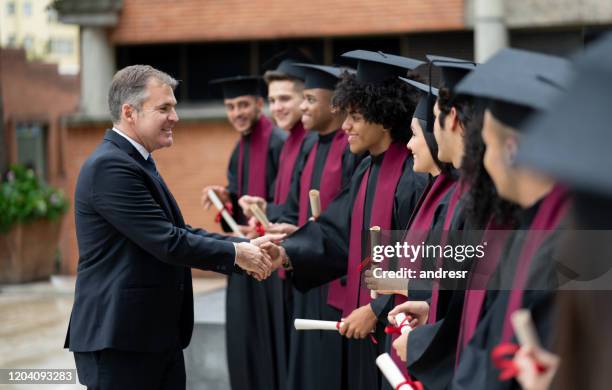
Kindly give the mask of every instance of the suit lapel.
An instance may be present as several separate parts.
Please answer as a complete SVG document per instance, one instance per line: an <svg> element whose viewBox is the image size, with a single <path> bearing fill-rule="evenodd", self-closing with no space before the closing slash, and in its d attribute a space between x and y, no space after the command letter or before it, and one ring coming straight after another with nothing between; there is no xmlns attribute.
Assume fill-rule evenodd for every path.
<svg viewBox="0 0 612 390"><path fill-rule="evenodd" d="M150 173L146 166L146 162L143 157L130 142L113 130L107 130L104 139L112 143L129 155L139 164L148 180L147 183L151 183L155 189L152 193L152 195L162 208L168 217L176 226L183 227L185 226L183 218L178 205L162 178Z"/></svg>

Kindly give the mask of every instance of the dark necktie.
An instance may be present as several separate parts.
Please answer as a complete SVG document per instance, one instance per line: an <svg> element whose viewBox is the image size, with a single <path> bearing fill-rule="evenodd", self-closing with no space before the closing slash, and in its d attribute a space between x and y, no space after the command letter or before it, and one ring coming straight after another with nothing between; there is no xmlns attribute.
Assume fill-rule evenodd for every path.
<svg viewBox="0 0 612 390"><path fill-rule="evenodd" d="M160 177L159 173L157 170L155 162L151 154L150 154L148 158L145 160L145 164L148 171L155 175L156 177Z"/></svg>

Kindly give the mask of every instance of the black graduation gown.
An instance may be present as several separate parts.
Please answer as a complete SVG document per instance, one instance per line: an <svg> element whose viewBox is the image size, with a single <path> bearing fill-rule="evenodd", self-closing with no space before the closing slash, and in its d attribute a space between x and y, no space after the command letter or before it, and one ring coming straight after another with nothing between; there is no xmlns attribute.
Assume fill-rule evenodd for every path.
<svg viewBox="0 0 612 390"><path fill-rule="evenodd" d="M519 230L511 238L506 253L502 258L493 276L486 296L482 315L473 338L463 351L452 382L452 389L473 389L477 388L496 389L521 389L520 385L515 380L508 380L503 382L498 379L499 371L494 365L491 356L492 350L500 343L504 321L512 286L512 278L508 275L515 275L518 262L520 258L526 236L530 234L530 230ZM530 262L527 283L522 299L522 307L530 310L540 340L545 348L550 349L552 340L554 308L553 301L557 279L558 247L560 231L568 223L564 219L557 230L544 240ZM521 212L521 229L528 229L540 204Z"/></svg>
<svg viewBox="0 0 612 390"><path fill-rule="evenodd" d="M294 266L294 283L298 289L308 291L320 290L319 286L346 274L349 248L351 219L353 207L362 179L368 168L372 166L369 178L364 209L364 235L369 228L376 185L383 155L374 158L366 157L355 171L350 184L329 206L316 223L311 221L283 243ZM340 368L339 361L329 361L323 350L316 356L317 351L303 355L310 365L321 362L332 365L328 369L341 370L349 374L342 382L342 388L355 389L367 389L380 388L382 379L375 363L375 358L384 351L386 337L383 323L379 322L375 336L379 344L373 344L369 338L362 340L346 340L346 353L343 360L348 366ZM405 161L402 175L399 181L394 198L392 221L392 230L400 230L404 228L427 182L427 175L415 174L412 169L412 158L408 157ZM381 296L371 303L372 309L381 320L386 319L386 314L391 308L392 296ZM319 337L328 339L337 344L343 339L336 333L321 331ZM331 308L335 314L327 320L338 321L341 313ZM322 295L324 307L326 306L327 294ZM328 385L320 388L339 389Z"/></svg>
<svg viewBox="0 0 612 390"><path fill-rule="evenodd" d="M233 390L267 390L282 389L286 371L286 352L287 348L285 338L276 334L274 324L283 318L283 311L276 297L282 290L280 282L275 278L269 278L262 283L244 274L229 275L226 300L226 331L228 366L231 386ZM276 175L280 153L286 134L283 130L274 127L269 142L266 169L266 185L269 201L273 196ZM244 217L240 211L237 201L242 194L238 194L238 167L240 142L238 142L232 154L228 169L228 190L231 195L235 217L238 223L245 223ZM249 138L248 134L243 152L243 179L242 188L247 190L249 177Z"/></svg>
<svg viewBox="0 0 612 390"><path fill-rule="evenodd" d="M306 332L296 332L291 320L290 329L290 351L287 386L286 390L305 390L326 389L335 390L341 388L341 379L338 374L342 350L341 338L332 336L327 332L312 331ZM301 318L331 320L337 321L341 315L338 311L326 304L327 298L327 287L323 286L306 292L301 292L293 288L293 318ZM319 189L322 174L329 151L336 132L316 138L319 142L312 175L311 188ZM284 212L278 222L297 224L299 212L300 192L300 180L293 180L292 188L288 196ZM351 154L347 145L342 158L342 188L347 186L357 166L363 157ZM306 163L307 154L305 154L300 165L302 171ZM291 280L294 276L292 272L287 275ZM310 207L307 214L310 218ZM303 201L309 202L309 198Z"/></svg>
<svg viewBox="0 0 612 390"><path fill-rule="evenodd" d="M418 380L428 389L435 389L444 388L451 381L455 359L455 347L457 343L459 329L457 325L460 320L463 307L465 280L448 280L439 290L438 302L436 310L436 323L418 326L408 336L407 365L409 373ZM465 203L465 193L454 208L449 231L443 231L444 222L448 212L449 202L453 191L449 191L436 210L436 222L428 241L432 243L442 240L451 245L468 239L462 232L467 229L463 204ZM468 264L451 261L446 261L442 268L452 270L464 270ZM428 261L426 269L435 265L435 261ZM459 181L456 186L462 186ZM431 298L427 300L431 303Z"/></svg>

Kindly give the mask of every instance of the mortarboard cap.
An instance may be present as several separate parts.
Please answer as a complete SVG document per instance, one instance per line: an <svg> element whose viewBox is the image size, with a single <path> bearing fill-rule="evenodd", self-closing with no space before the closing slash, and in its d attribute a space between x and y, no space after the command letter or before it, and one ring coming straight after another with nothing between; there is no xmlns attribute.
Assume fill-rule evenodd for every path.
<svg viewBox="0 0 612 390"><path fill-rule="evenodd" d="M376 52L364 50L356 50L343 53L340 57L357 60L357 70L356 77L358 82L376 83L380 83L388 79L406 75L408 70L414 70L419 66L425 64L425 62L410 58L384 53L380 51Z"/></svg>
<svg viewBox="0 0 612 390"><path fill-rule="evenodd" d="M323 89L334 90L343 72L350 70L337 67L311 64L298 63L294 65L303 68L305 72L304 89L311 89L320 88Z"/></svg>
<svg viewBox="0 0 612 390"><path fill-rule="evenodd" d="M217 84L221 85L224 99L232 99L241 96L261 96L261 78L257 76L236 76L232 77L222 78L211 80L209 84Z"/></svg>
<svg viewBox="0 0 612 390"><path fill-rule="evenodd" d="M563 88L571 74L571 65L568 60L554 56L522 50L506 48L499 51L485 63L481 65L463 79L455 88L456 93L469 95L489 99L488 108L495 117L503 123L516 129L520 128L521 123L535 111L544 110L548 108L553 100L563 92Z"/></svg>
<svg viewBox="0 0 612 390"><path fill-rule="evenodd" d="M310 63L312 62L311 58L305 55L301 50L291 48L277 54L264 63L262 67L269 71L280 74L299 79L303 81L305 80L305 72L303 67L293 66L297 63Z"/></svg>
<svg viewBox="0 0 612 390"><path fill-rule="evenodd" d="M612 135L609 122L610 103L612 96L612 33L593 44L576 60L575 77L563 96L554 102L554 110L536 117L527 124L517 157L517 163L530 166L548 174L571 187L584 190L591 193L612 194L612 177L607 168L612 166L612 154L610 150L612 143Z"/></svg>
<svg viewBox="0 0 612 390"><path fill-rule="evenodd" d="M469 73L476 68L476 63L466 60L448 57L433 55L427 55L426 57L430 62L430 66L435 66L440 68L441 76L441 85L449 89L453 93L456 85ZM431 80L431 73L430 78Z"/></svg>
<svg viewBox="0 0 612 390"><path fill-rule="evenodd" d="M433 132L432 113L433 107L435 103L435 99L438 95L438 89L430 86L430 85L406 78L400 77L401 80L409 84L423 93L419 100L413 116L415 118L425 121L427 125L427 129L423 129L429 132Z"/></svg>

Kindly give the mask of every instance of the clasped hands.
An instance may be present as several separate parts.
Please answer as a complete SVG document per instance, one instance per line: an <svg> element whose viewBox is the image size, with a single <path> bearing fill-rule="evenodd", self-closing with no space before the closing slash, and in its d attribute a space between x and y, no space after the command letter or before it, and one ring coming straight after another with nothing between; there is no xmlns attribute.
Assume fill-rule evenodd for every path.
<svg viewBox="0 0 612 390"><path fill-rule="evenodd" d="M283 265L287 258L284 248L277 244L286 236L283 234L269 234L252 240L236 244L236 264L251 276L260 281L267 279L271 273Z"/></svg>

